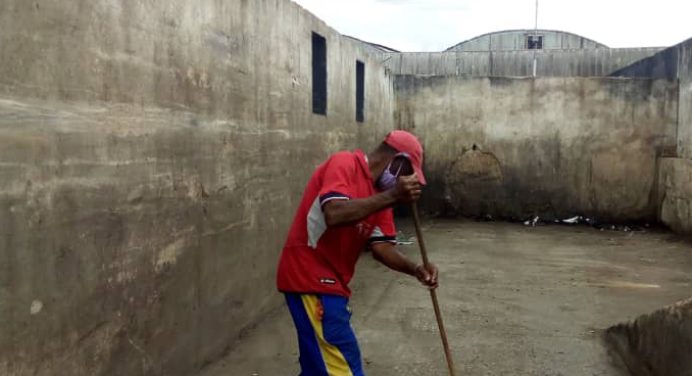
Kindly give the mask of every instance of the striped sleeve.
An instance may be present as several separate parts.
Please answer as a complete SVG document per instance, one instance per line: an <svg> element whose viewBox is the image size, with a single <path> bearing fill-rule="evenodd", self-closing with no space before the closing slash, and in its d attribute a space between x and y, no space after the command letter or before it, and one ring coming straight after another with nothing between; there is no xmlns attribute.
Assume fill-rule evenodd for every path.
<svg viewBox="0 0 692 376"><path fill-rule="evenodd" d="M332 156L328 162L322 180L322 185L319 193L320 205L322 206L327 203L334 200L348 200L351 198L353 189L352 183L353 177L356 172L356 161L352 154L348 152L340 152Z"/></svg>
<svg viewBox="0 0 692 376"><path fill-rule="evenodd" d="M328 193L321 195L320 196L320 206L324 206L327 202L335 200L347 200L351 199L346 195L338 192L328 192Z"/></svg>

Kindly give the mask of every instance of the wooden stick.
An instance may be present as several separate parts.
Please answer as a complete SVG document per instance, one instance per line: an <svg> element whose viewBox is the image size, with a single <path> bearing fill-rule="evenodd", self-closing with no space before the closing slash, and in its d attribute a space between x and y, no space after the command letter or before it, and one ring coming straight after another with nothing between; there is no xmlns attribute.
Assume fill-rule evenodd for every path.
<svg viewBox="0 0 692 376"><path fill-rule="evenodd" d="M442 341L450 376L455 376L455 371L445 329L443 323L442 317L435 289L431 289L430 293L436 318ZM427 269L429 262L426 249L424 242L417 205L414 201L411 205L418 242L422 258L424 265Z"/></svg>

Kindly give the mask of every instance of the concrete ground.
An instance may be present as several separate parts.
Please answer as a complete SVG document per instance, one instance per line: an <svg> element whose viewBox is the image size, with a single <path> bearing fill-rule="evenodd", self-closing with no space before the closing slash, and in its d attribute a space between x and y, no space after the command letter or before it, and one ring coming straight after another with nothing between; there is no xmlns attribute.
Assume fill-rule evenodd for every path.
<svg viewBox="0 0 692 376"><path fill-rule="evenodd" d="M692 252L690 244L668 233L653 231L641 233L601 231L587 227L550 226L533 228L515 224L436 221L427 225L424 231L431 258L441 269L441 285L438 292L459 375L619 375L601 341L601 331L616 323L630 319L692 295ZM389 271L366 255L360 261L353 287L353 325L361 343L366 373L373 376L446 375L446 368L429 294L412 279ZM287 311L283 307L238 341L226 357L206 368L201 376L297 375L299 371L294 330ZM416 244L401 248L409 255L418 258Z"/></svg>

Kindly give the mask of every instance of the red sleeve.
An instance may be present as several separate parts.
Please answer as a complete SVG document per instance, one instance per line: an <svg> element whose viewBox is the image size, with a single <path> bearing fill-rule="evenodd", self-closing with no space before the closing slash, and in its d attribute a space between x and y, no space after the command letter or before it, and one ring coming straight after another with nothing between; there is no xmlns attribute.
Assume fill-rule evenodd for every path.
<svg viewBox="0 0 692 376"><path fill-rule="evenodd" d="M375 223L374 222L375 227L370 237L369 242L370 244L380 242L389 242L397 245L396 238L396 230L393 217L393 211L390 207L381 211L376 214Z"/></svg>
<svg viewBox="0 0 692 376"><path fill-rule="evenodd" d="M349 200L352 196L353 190L351 181L356 172L356 161L352 153L348 152L340 152L332 156L326 164L322 182L322 186L319 192L320 202L320 206L332 200Z"/></svg>

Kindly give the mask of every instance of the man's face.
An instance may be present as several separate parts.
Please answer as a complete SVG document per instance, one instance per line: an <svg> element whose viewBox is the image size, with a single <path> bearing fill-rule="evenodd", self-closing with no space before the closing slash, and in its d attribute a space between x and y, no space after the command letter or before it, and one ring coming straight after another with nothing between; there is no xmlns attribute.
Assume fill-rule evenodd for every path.
<svg viewBox="0 0 692 376"><path fill-rule="evenodd" d="M414 172L412 166L407 156L403 154L397 154L390 162L386 168L377 179L376 186L380 191L385 191L394 188L397 182L398 176L403 176L410 175Z"/></svg>
<svg viewBox="0 0 692 376"><path fill-rule="evenodd" d="M410 161L406 155L399 154L394 157L389 167L389 172L394 175L398 177L399 176L407 176L413 174L413 169Z"/></svg>

